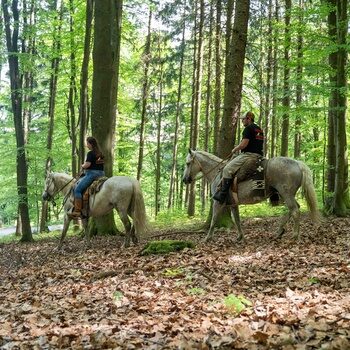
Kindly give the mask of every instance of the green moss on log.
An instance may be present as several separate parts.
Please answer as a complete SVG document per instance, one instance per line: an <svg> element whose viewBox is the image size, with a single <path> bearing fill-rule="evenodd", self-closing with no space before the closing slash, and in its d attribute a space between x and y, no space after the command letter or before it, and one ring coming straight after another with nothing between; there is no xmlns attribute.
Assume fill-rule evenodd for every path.
<svg viewBox="0 0 350 350"><path fill-rule="evenodd" d="M159 241L152 241L146 244L144 248L141 253L142 255L159 254L165 254L170 252L174 252L183 250L185 248L194 248L194 243L190 241L170 240L163 240Z"/></svg>

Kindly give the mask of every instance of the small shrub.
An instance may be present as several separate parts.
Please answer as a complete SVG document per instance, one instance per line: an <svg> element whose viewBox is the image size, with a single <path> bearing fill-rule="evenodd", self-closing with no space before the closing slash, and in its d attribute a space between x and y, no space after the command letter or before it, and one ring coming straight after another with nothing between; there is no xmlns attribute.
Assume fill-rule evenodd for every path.
<svg viewBox="0 0 350 350"><path fill-rule="evenodd" d="M235 314L233 315L238 315L247 307L245 306L250 306L253 304L252 303L241 295L237 296L233 295L235 294L231 294L224 298L224 304L230 313Z"/></svg>
<svg viewBox="0 0 350 350"><path fill-rule="evenodd" d="M184 276L184 272L182 268L167 268L161 273L166 277L171 278L182 277Z"/></svg>
<svg viewBox="0 0 350 350"><path fill-rule="evenodd" d="M190 295L203 295L205 292L205 290L201 288L197 287L194 287L189 289L188 288L187 293Z"/></svg>

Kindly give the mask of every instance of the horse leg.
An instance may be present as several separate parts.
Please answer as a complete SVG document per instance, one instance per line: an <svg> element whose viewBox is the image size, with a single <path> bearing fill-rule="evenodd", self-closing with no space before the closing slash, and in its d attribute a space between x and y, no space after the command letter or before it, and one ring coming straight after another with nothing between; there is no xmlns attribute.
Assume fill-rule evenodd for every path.
<svg viewBox="0 0 350 350"><path fill-rule="evenodd" d="M125 237L124 242L122 247L125 248L131 247L130 246L130 240L132 233L131 234L132 228L132 226L130 221L126 212L122 211L118 211L119 216L124 226L125 230Z"/></svg>
<svg viewBox="0 0 350 350"><path fill-rule="evenodd" d="M213 206L211 222L210 227L206 236L204 240L206 242L210 241L212 238L216 222L217 222L218 217L222 210L225 205L219 203L218 201L214 200L213 202Z"/></svg>
<svg viewBox="0 0 350 350"><path fill-rule="evenodd" d="M63 227L59 244L58 249L59 250L63 249L62 248L63 242L66 236L67 230L68 232L69 225L71 221L71 220L66 213L64 216L64 220Z"/></svg>
<svg viewBox="0 0 350 350"><path fill-rule="evenodd" d="M134 225L132 225L130 233L133 244L136 245L139 243L138 237L137 237Z"/></svg>
<svg viewBox="0 0 350 350"><path fill-rule="evenodd" d="M87 248L90 248L91 244L90 235L90 230L88 230L88 218L83 218L85 219L82 219L83 228L84 232L84 236L85 242Z"/></svg>
<svg viewBox="0 0 350 350"><path fill-rule="evenodd" d="M293 227L294 235L293 233L293 238L295 239L299 238L299 222L300 216L299 205L295 199L292 195L287 196L285 195L281 197L283 197L285 204L288 209L288 213L284 216L282 218L279 227L277 235L277 238L280 238L285 232L285 226L291 217L293 217L294 224Z"/></svg>
<svg viewBox="0 0 350 350"><path fill-rule="evenodd" d="M238 233L237 241L240 242L240 241L244 241L244 235L241 228L240 218L239 211L239 207L237 206L231 206L231 216L236 226Z"/></svg>

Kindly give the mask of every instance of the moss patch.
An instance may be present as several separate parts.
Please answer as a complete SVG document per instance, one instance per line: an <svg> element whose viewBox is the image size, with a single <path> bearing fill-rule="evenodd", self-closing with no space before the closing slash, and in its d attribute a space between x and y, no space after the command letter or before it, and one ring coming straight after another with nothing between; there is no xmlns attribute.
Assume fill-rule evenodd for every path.
<svg viewBox="0 0 350 350"><path fill-rule="evenodd" d="M194 243L190 241L170 240L162 240L160 241L152 241L146 244L146 245L142 251L141 250L141 255L160 254L165 254L170 252L174 252L183 250L185 248L194 248Z"/></svg>

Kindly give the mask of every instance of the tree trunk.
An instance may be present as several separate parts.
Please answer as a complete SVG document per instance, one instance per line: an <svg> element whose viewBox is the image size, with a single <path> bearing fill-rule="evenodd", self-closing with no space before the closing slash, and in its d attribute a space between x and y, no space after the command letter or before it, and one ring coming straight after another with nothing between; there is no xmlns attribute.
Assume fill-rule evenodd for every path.
<svg viewBox="0 0 350 350"><path fill-rule="evenodd" d="M67 124L70 126L69 131L71 142L71 157L72 175L76 177L80 168L80 164L78 164L78 152L77 141L78 135L75 108L75 103L77 94L76 83L76 71L77 73L76 64L75 52L74 31L74 23L73 19L74 13L74 5L73 0L69 0L69 9L70 15L69 19L70 35L70 79L68 99L67 106Z"/></svg>
<svg viewBox="0 0 350 350"><path fill-rule="evenodd" d="M242 88L245 54L246 48L250 0L241 0L236 3L235 10L235 18L231 38L228 57L226 64L226 69L223 118L220 133L220 138L218 150L218 155L222 158L226 158L230 153L234 145L234 136L241 105Z"/></svg>
<svg viewBox="0 0 350 350"><path fill-rule="evenodd" d="M27 185L28 171L27 160L25 148L25 142L22 109L22 80L20 74L18 54L19 19L18 0L13 0L11 8L12 10L13 21L11 24L11 19L9 11L9 5L7 0L2 0L1 2L3 11L5 31L10 78L12 110L14 121L17 151L16 157L17 165L17 182L18 204L22 226L22 242L29 242L33 240L30 223L28 200L28 189Z"/></svg>
<svg viewBox="0 0 350 350"><path fill-rule="evenodd" d="M160 32L158 35L158 61L160 71L159 72L159 79L158 83L159 89L159 104L157 122L157 139L156 162L156 173L155 196L155 216L157 216L159 212L160 208L160 197L161 193L160 189L161 173L161 124L163 104L163 83L164 85L163 76L163 63L161 43L162 38Z"/></svg>
<svg viewBox="0 0 350 350"><path fill-rule="evenodd" d="M268 154L267 142L269 135L270 116L271 108L270 104L271 100L271 84L273 69L272 70L273 64L273 58L272 54L273 46L273 41L272 18L272 13L273 9L272 0L269 0L268 11L268 27L267 38L268 42L267 53L266 79L265 99L264 104L264 115L265 119L264 130L265 135L264 142L264 153L266 157Z"/></svg>
<svg viewBox="0 0 350 350"><path fill-rule="evenodd" d="M201 101L202 79L203 52L203 32L205 11L204 0L200 0L200 14L198 30L198 45L196 53L195 77L194 84L194 93L193 116L191 128L192 133L191 136L191 148L196 149L198 145L199 129L200 119ZM195 192L195 183L191 183L190 186L188 208L188 216L194 216L195 212L195 200L196 196Z"/></svg>
<svg viewBox="0 0 350 350"><path fill-rule="evenodd" d="M185 38L186 29L185 10L184 8L183 20L182 37L181 44L179 72L179 77L177 93L176 112L175 116L174 137L173 147L172 154L172 163L170 177L170 182L168 198L168 203L167 208L170 209L174 205L175 199L175 190L177 162L177 158L179 137L179 130L181 110L181 104L182 80L184 60Z"/></svg>
<svg viewBox="0 0 350 350"><path fill-rule="evenodd" d="M144 67L144 72L142 94L142 104L141 117L140 130L139 147L139 151L137 171L137 179L139 180L141 179L141 175L143 163L144 148L145 138L146 116L147 112L147 105L149 90L149 70L151 55L151 27L152 15L152 11L150 8L149 12L148 25L148 33L146 38L146 42L144 55L143 59Z"/></svg>
<svg viewBox="0 0 350 350"><path fill-rule="evenodd" d="M302 83L303 71L303 38L301 30L297 37L297 57L296 78L297 82L296 83L296 107L297 113L295 123L294 148L294 158L297 159L300 157L301 149L301 133L300 129L302 121L301 111L302 105L302 101L303 87ZM302 27L303 23L303 16L304 0L299 0L299 26Z"/></svg>
<svg viewBox="0 0 350 350"><path fill-rule="evenodd" d="M348 23L347 10L348 0L337 0L337 45L338 49L337 54L337 93L336 126L336 163L335 184L333 206L333 213L338 216L346 216L350 207L349 204L348 167L346 132L346 118L347 96L347 75L346 71L347 53L346 44L347 46Z"/></svg>
<svg viewBox="0 0 350 350"><path fill-rule="evenodd" d="M232 33L230 36L230 44L228 50L225 73L224 107L217 152L219 157L226 158L230 153L234 145L234 137L240 112L242 92L243 73L246 48L250 0L241 0L236 2L234 22ZM225 210L218 220L217 226L232 226L232 221L230 215L229 210ZM229 27L226 30L232 31Z"/></svg>
<svg viewBox="0 0 350 350"><path fill-rule="evenodd" d="M219 134L221 123L221 60L222 62L221 53L221 10L222 12L221 5L221 0L216 0L216 8L215 41L215 94L214 111L213 144L213 152L216 156L218 146L219 138Z"/></svg>
<svg viewBox="0 0 350 350"><path fill-rule="evenodd" d="M210 116L211 112L211 87L212 81L211 83L212 75L211 76L212 68L212 50L213 34L212 36L213 30L213 1L211 1L210 6L210 12L209 16L210 20L209 25L208 55L207 62L207 70L206 93L205 115L204 138L204 151L209 151L209 142L211 126L211 120ZM204 212L206 207L207 199L208 186L207 185L207 181L203 176L201 187L201 211Z"/></svg>
<svg viewBox="0 0 350 350"><path fill-rule="evenodd" d="M277 55L278 49L277 34L278 30L276 27L273 31L273 60L272 93L272 109L271 124L270 151L270 155L269 153L270 158L274 157L277 153L276 149L277 141L276 143L277 135L276 137L278 127L277 126L277 118L276 118L278 98L278 85L277 81L278 77L278 64ZM276 0L275 7L275 20L278 24L279 18L278 14L279 10L278 0Z"/></svg>
<svg viewBox="0 0 350 350"><path fill-rule="evenodd" d="M85 159L85 144L89 113L88 90L89 69L90 51L91 37L91 33L93 14L94 4L93 0L86 0L86 10L85 27L84 48L84 52L83 59L80 76L80 97L79 120L79 124L80 128L79 133L79 152L78 163L79 165L83 163Z"/></svg>
<svg viewBox="0 0 350 350"><path fill-rule="evenodd" d="M291 41L290 28L291 6L291 0L285 0L285 28L284 59L284 70L283 85L283 96L282 100L283 110L282 122L281 145L281 156L288 156L288 148L289 126L290 97L290 70L289 66L290 56L290 45Z"/></svg>
<svg viewBox="0 0 350 350"><path fill-rule="evenodd" d="M111 177L113 174L113 155L115 134L117 103L117 91L120 53L120 44L122 5L122 1L113 2L109 1L97 1L95 4L95 9L93 61L92 104L92 112L91 121L92 133L98 141L105 158L105 164L104 164L106 176ZM115 234L117 231L114 219L113 212L95 220L97 230L97 234Z"/></svg>
<svg viewBox="0 0 350 350"><path fill-rule="evenodd" d="M49 122L47 136L47 140L46 147L47 157L45 165L45 176L51 171L52 161L51 154L52 148L55 114L57 87L60 60L61 50L61 31L62 25L63 7L62 5L59 13L57 7L57 1L54 2L54 8L57 12L56 17L58 20L58 26L55 32L55 36L53 39L52 50L51 69L49 97L49 103L48 116ZM48 201L42 201L42 205L40 223L40 232L48 232L47 219Z"/></svg>
<svg viewBox="0 0 350 350"><path fill-rule="evenodd" d="M335 130L336 128L335 123L337 116L338 94L337 91L337 76L335 72L337 71L337 58L338 54L337 51L332 50L328 57L328 61L330 68L329 80L331 88L331 92L328 105L328 132L327 155L327 162L328 166L327 173L327 192L333 193L335 189L335 178L336 156L336 143ZM328 35L331 43L335 45L337 37L337 25L336 0L325 0L328 4L330 8L330 11L328 15Z"/></svg>

